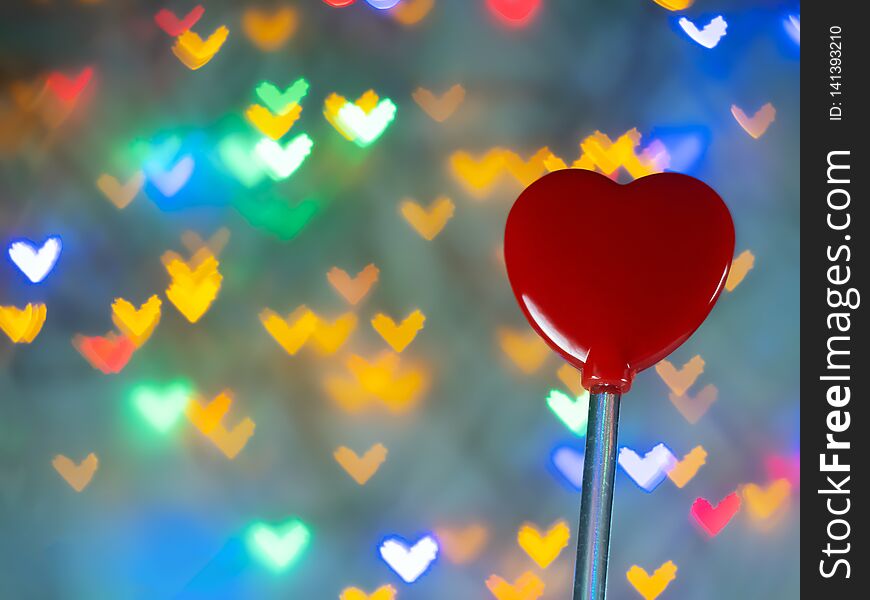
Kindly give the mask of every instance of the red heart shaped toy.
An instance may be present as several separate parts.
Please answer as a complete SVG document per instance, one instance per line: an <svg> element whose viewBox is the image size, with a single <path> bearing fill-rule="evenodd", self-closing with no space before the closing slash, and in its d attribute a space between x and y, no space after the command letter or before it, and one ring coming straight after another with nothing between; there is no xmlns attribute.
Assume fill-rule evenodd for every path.
<svg viewBox="0 0 870 600"><path fill-rule="evenodd" d="M628 390L636 373L657 363L684 342L706 318L724 286L734 251L734 226L726 205L712 188L690 176L674 173L653 174L623 186L592 170L568 169L550 173L530 185L514 204L507 219L504 247L508 276L515 296L532 327L569 362L582 370L582 384L589 390L605 388L622 393Z"/></svg>

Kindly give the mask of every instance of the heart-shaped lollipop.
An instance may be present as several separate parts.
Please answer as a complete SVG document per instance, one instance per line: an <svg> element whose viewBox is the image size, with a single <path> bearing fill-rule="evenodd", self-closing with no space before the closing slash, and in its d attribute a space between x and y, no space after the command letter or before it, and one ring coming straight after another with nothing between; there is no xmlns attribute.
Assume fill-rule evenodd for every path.
<svg viewBox="0 0 870 600"><path fill-rule="evenodd" d="M623 187L596 172L570 169L553 172L530 185L518 198L508 216L503 249L510 283L523 312L536 331L569 362L582 370L582 385L590 391L573 600L604 600L616 458L618 413L621 394L628 390L636 373L655 364L684 342L705 319L723 288L734 251L734 228L728 209L716 193L705 184L689 176L672 173L650 175Z"/></svg>
<svg viewBox="0 0 870 600"><path fill-rule="evenodd" d="M621 393L627 391L636 373L657 363L685 341L705 319L723 288L734 251L734 230L730 213L721 198L709 186L691 177L675 173L654 174L622 186L596 172L569 168L546 175L529 186L514 204L507 219L504 252L510 284L523 311L535 330L570 363L581 369L584 388L606 387Z"/></svg>

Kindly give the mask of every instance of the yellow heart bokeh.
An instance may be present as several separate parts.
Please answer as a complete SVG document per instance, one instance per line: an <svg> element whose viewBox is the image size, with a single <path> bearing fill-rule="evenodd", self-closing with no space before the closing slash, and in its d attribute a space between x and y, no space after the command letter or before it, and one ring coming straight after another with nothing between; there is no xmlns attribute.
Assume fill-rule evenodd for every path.
<svg viewBox="0 0 870 600"><path fill-rule="evenodd" d="M740 284L748 273L754 266L755 258L751 251L745 250L733 260L725 284L725 289L731 293Z"/></svg>
<svg viewBox="0 0 870 600"><path fill-rule="evenodd" d="M379 313L373 318L371 322L372 326L391 347L395 351L400 353L414 340L417 334L423 327L426 319L424 314L419 309L414 311L409 315L398 325L389 316Z"/></svg>
<svg viewBox="0 0 870 600"><path fill-rule="evenodd" d="M692 424L697 423L710 407L717 400L718 394L718 389L712 384L708 384L695 394L691 395L687 393L681 395L677 395L672 392L669 394L669 398L672 403L686 420Z"/></svg>
<svg viewBox="0 0 870 600"><path fill-rule="evenodd" d="M700 468L706 463L707 453L705 449L699 445L692 449L681 461L677 462L674 466L668 473L668 478L679 488L683 488L696 474Z"/></svg>
<svg viewBox="0 0 870 600"><path fill-rule="evenodd" d="M523 373L530 374L538 370L550 354L550 349L544 341L532 330L519 331L507 328L499 328L498 333L499 344L502 350Z"/></svg>
<svg viewBox="0 0 870 600"><path fill-rule="evenodd" d="M195 399L190 399L185 408L185 414L190 422L218 448L229 459L234 459L245 446L255 430L255 423L247 416L231 430L227 430L223 425L223 421L233 402L232 393L226 389L205 406Z"/></svg>
<svg viewBox="0 0 870 600"><path fill-rule="evenodd" d="M248 119L261 133L274 140L278 140L282 137L290 130L301 114L302 107L298 104L295 104L283 113L279 115L273 115L268 108L258 104L253 104L247 110L245 114Z"/></svg>
<svg viewBox="0 0 870 600"><path fill-rule="evenodd" d="M473 560L479 555L489 538L489 530L484 526L476 522L463 528L436 528L435 534L445 555L454 564L464 564Z"/></svg>
<svg viewBox="0 0 870 600"><path fill-rule="evenodd" d="M204 315L216 298L221 287L222 277L218 269L219 263L207 248L203 248L188 263L172 252L168 252L162 257L166 269L171 278L171 282L166 291L166 297L191 323L195 323Z"/></svg>
<svg viewBox="0 0 870 600"><path fill-rule="evenodd" d="M449 161L450 168L454 175L467 189L473 197L480 198L487 194L503 173L505 166L504 158L505 150L501 148L493 148L480 158L475 158L466 152L459 151L452 154Z"/></svg>
<svg viewBox="0 0 870 600"><path fill-rule="evenodd" d="M0 327L13 343L31 343L40 332L45 321L47 313L46 304L35 304L29 303L22 309L12 306L0 306Z"/></svg>
<svg viewBox="0 0 870 600"><path fill-rule="evenodd" d="M767 520L783 507L789 499L791 491L791 485L788 479L783 478L775 481L765 488L753 483L743 486L742 495L746 503L746 507L751 518L757 521Z"/></svg>
<svg viewBox="0 0 870 600"><path fill-rule="evenodd" d="M157 295L153 295L137 309L128 301L122 298L116 298L112 305L112 319L117 328L139 348L152 334L160 319L162 302Z"/></svg>
<svg viewBox="0 0 870 600"><path fill-rule="evenodd" d="M526 187L548 172L545 162L549 157L553 156L551 151L546 147L541 149L533 155L528 160L524 160L514 152L507 150L504 153L503 158L505 167L512 176L524 187Z"/></svg>
<svg viewBox="0 0 870 600"><path fill-rule="evenodd" d="M327 280L349 304L355 305L359 302L366 296L373 285L377 282L379 274L379 269L373 264L369 264L352 279L345 270L334 266L327 274Z"/></svg>
<svg viewBox="0 0 870 600"><path fill-rule="evenodd" d="M438 97L432 92L424 87L419 87L412 93L412 97L415 101L427 115L437 122L443 122L450 118L465 98L465 88L460 84L456 84ZM403 7L404 3L399 5Z"/></svg>
<svg viewBox="0 0 870 600"><path fill-rule="evenodd" d="M270 309L264 309L260 314L260 320L267 331L284 349L291 356L296 354L305 344L317 328L319 319L311 310L304 306L300 306L285 319Z"/></svg>
<svg viewBox="0 0 870 600"><path fill-rule="evenodd" d="M536 600L543 595L545 588L545 584L537 575L530 571L527 571L517 578L514 584L509 583L499 576L495 575L490 576L486 581L486 586L497 600Z"/></svg>
<svg viewBox="0 0 870 600"><path fill-rule="evenodd" d="M428 208L424 208L412 200L408 199L403 200L400 205L400 212L405 219L421 237L430 241L438 235L454 214L455 206L449 198L442 196L431 203Z"/></svg>
<svg viewBox="0 0 870 600"><path fill-rule="evenodd" d="M362 456L357 455L354 451L349 448L342 446L336 449L333 455L335 459L344 470L360 485L365 485L369 480L379 469L387 457L388 451L386 447L379 443L369 448Z"/></svg>
<svg viewBox="0 0 870 600"><path fill-rule="evenodd" d="M545 569L557 558L563 549L567 546L570 539L570 529L564 521L558 521L543 535L535 525L527 523L523 525L518 532L517 541L519 545L535 562L540 568Z"/></svg>
<svg viewBox="0 0 870 600"><path fill-rule="evenodd" d="M74 463L71 459L64 455L56 455L52 461L52 465L55 469L72 488L77 492L83 491L91 481L98 467L99 463L97 456L93 453L91 453L78 464Z"/></svg>
<svg viewBox="0 0 870 600"><path fill-rule="evenodd" d="M354 587L344 589L341 593L339 600L394 600L396 597L396 589L390 585L385 585L370 594L367 594L358 588Z"/></svg>
<svg viewBox="0 0 870 600"><path fill-rule="evenodd" d="M146 178L143 171L137 171L126 183L122 184L113 176L109 174L103 174L97 179L96 184L98 188L118 209L122 209L129 205L139 192L145 183Z"/></svg>
<svg viewBox="0 0 870 600"><path fill-rule="evenodd" d="M646 600L655 600L668 586L676 577L677 567L671 560L659 567L651 577L643 568L636 565L632 566L626 574L627 579L639 594Z"/></svg>
<svg viewBox="0 0 870 600"><path fill-rule="evenodd" d="M686 363L678 370L667 360L663 360L655 365L655 369L658 374L675 395L681 396L694 384L697 379L704 371L705 362L700 355L696 355Z"/></svg>
<svg viewBox="0 0 870 600"><path fill-rule="evenodd" d="M245 10L242 17L242 27L245 34L259 49L265 52L273 52L279 50L295 33L298 27L298 14L292 7L282 6L270 14L258 8L250 7Z"/></svg>
<svg viewBox="0 0 870 600"><path fill-rule="evenodd" d="M209 62L218 52L228 37L229 31L226 26L222 26L217 29L205 40L191 30L186 31L176 38L176 42L172 48L173 52L185 66L192 70L197 70Z"/></svg>
<svg viewBox="0 0 870 600"><path fill-rule="evenodd" d="M317 325L313 331L312 340L319 352L323 355L327 355L334 354L345 342L350 335L355 330L357 323L357 316L353 313L345 313L330 323L319 317L317 319Z"/></svg>
<svg viewBox="0 0 870 600"><path fill-rule="evenodd" d="M575 397L582 395L585 390L582 385L582 380L581 373L579 370L568 363L563 363L557 371L557 377Z"/></svg>
<svg viewBox="0 0 870 600"><path fill-rule="evenodd" d="M324 381L324 387L329 395L347 411L357 411L367 406L373 398L378 400L393 412L401 412L410 408L427 388L429 380L428 373L421 368L414 366L401 368L399 355L389 351L384 351L371 361L354 354L347 359L346 368L353 377L329 376Z"/></svg>

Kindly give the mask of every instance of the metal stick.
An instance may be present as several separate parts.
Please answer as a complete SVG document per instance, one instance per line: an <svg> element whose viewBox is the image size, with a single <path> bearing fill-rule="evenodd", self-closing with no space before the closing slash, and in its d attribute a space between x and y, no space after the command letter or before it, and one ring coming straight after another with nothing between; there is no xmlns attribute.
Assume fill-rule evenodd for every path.
<svg viewBox="0 0 870 600"><path fill-rule="evenodd" d="M616 461L618 412L621 394L606 391L590 394L582 484L580 516L573 600L601 600L605 599L614 482Z"/></svg>

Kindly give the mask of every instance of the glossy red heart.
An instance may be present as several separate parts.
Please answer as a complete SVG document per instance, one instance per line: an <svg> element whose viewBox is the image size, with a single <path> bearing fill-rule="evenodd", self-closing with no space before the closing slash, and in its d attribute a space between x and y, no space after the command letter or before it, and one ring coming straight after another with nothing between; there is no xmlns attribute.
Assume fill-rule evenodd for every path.
<svg viewBox="0 0 870 600"><path fill-rule="evenodd" d="M623 186L594 171L570 169L553 172L531 184L518 198L507 217L504 252L510 284L523 312L536 331L569 362L582 370L582 383L586 389L607 387L620 392L627 392L636 373L657 363L684 342L706 318L724 286L734 251L734 228L728 208L714 190L695 178L677 173L654 174Z"/></svg>

